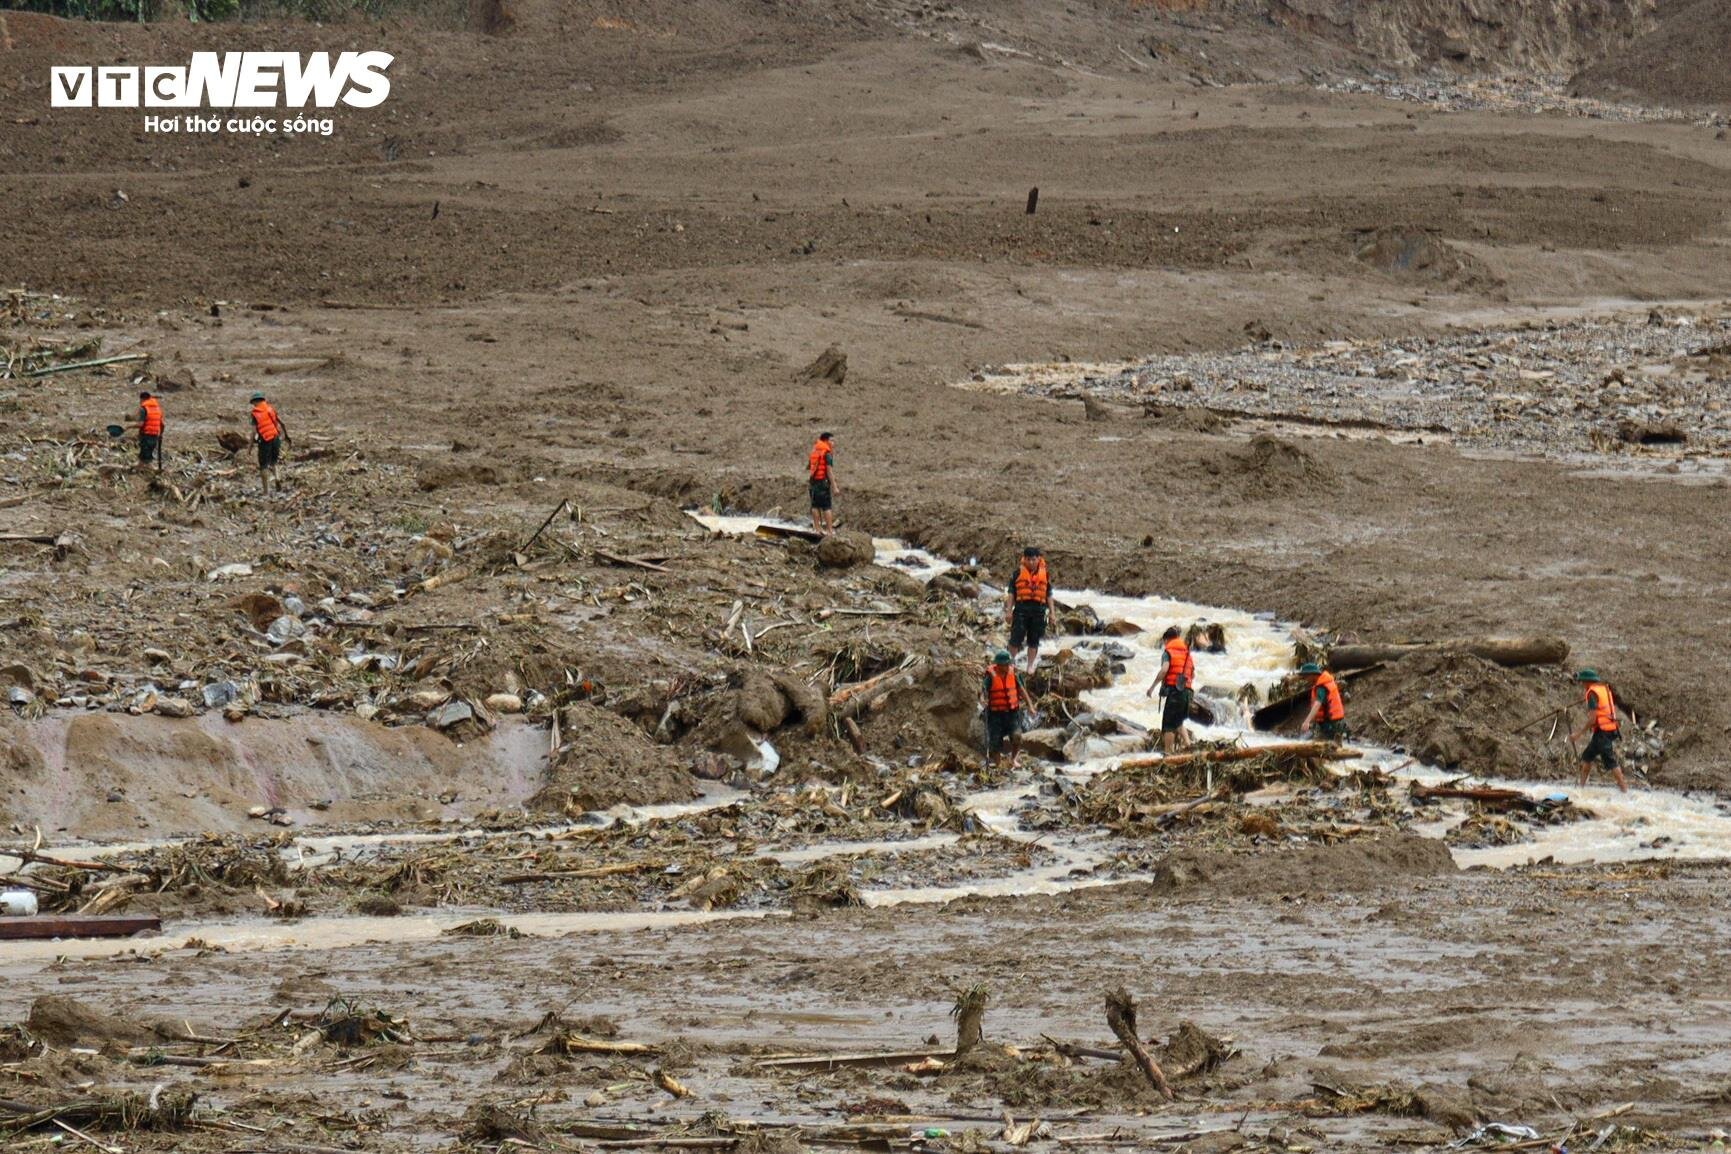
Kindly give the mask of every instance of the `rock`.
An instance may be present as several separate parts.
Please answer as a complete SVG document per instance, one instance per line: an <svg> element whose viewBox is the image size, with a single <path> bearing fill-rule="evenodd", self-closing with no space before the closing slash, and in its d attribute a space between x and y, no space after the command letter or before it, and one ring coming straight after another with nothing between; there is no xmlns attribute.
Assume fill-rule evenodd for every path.
<svg viewBox="0 0 1731 1154"><path fill-rule="evenodd" d="M430 712L450 699L450 692L442 689L421 689L410 695L407 704L414 709L425 712Z"/></svg>
<svg viewBox="0 0 1731 1154"><path fill-rule="evenodd" d="M7 688L6 697L8 703L16 709L20 709L30 704L35 698L31 691L20 686L14 685Z"/></svg>
<svg viewBox="0 0 1731 1154"><path fill-rule="evenodd" d="M162 665L167 664L173 659L168 652L158 648L145 648L142 655L154 665Z"/></svg>
<svg viewBox="0 0 1731 1154"><path fill-rule="evenodd" d="M511 693L500 692L489 695L485 700L484 704L489 709L502 714L515 714L523 712L523 703L521 698Z"/></svg>
<svg viewBox="0 0 1731 1154"><path fill-rule="evenodd" d="M266 631L274 621L285 613L284 603L270 593L254 592L238 597L229 603L232 608L244 614L255 629L261 632Z"/></svg>
<svg viewBox="0 0 1731 1154"><path fill-rule="evenodd" d="M1115 413L1111 407L1097 400L1091 396L1085 396L1083 400L1085 421L1094 422L1108 422L1114 419Z"/></svg>
<svg viewBox="0 0 1731 1154"><path fill-rule="evenodd" d="M280 645L305 635L308 627L297 618L285 613L274 620L265 632L274 644Z"/></svg>
<svg viewBox="0 0 1731 1154"><path fill-rule="evenodd" d="M451 701L428 714L428 723L437 728L443 730L474 718L474 709L464 701Z"/></svg>
<svg viewBox="0 0 1731 1154"><path fill-rule="evenodd" d="M1066 761L1065 746L1068 734L1065 729L1054 727L1029 730L1022 735L1022 747L1025 752L1032 756L1055 762Z"/></svg>
<svg viewBox="0 0 1731 1154"><path fill-rule="evenodd" d="M161 697L156 700L154 712L161 716L173 718L186 718L194 715L194 707L190 702L182 698L176 697Z"/></svg>
<svg viewBox="0 0 1731 1154"><path fill-rule="evenodd" d="M736 714L742 722L759 733L768 733L779 727L786 719L790 711L790 704L776 682L763 673L753 670L744 675L736 696Z"/></svg>
<svg viewBox="0 0 1731 1154"><path fill-rule="evenodd" d="M845 381L848 366L846 355L837 347L832 345L827 348L804 370L802 376L808 380L825 380L838 385Z"/></svg>
<svg viewBox="0 0 1731 1154"><path fill-rule="evenodd" d="M239 687L231 681L209 683L202 688L201 695L206 707L213 709L224 707L235 701L239 695Z"/></svg>
<svg viewBox="0 0 1731 1154"><path fill-rule="evenodd" d="M0 667L0 684L20 688L34 692L40 686L40 678L30 667L22 663L13 663Z"/></svg>
<svg viewBox="0 0 1731 1154"><path fill-rule="evenodd" d="M807 736L819 736L826 730L828 722L828 697L820 690L797 676L780 673L772 675L776 685L789 704L789 712L785 721L799 720Z"/></svg>
<svg viewBox="0 0 1731 1154"><path fill-rule="evenodd" d="M841 530L822 539L817 549L819 563L827 568L846 569L871 563L875 556L875 548L871 538L866 534L853 530Z"/></svg>
<svg viewBox="0 0 1731 1154"><path fill-rule="evenodd" d="M229 579L251 576L253 572L252 565L245 563L231 563L212 570L207 574L207 580L214 582Z"/></svg>
<svg viewBox="0 0 1731 1154"><path fill-rule="evenodd" d="M1133 636L1143 632L1142 627L1130 621L1119 619L1106 623L1102 628L1101 632L1108 636L1117 637Z"/></svg>

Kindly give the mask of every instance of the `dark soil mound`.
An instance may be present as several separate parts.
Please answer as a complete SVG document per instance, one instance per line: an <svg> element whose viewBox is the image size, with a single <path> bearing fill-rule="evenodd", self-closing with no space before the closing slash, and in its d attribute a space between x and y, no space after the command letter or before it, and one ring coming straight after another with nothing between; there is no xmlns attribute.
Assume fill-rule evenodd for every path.
<svg viewBox="0 0 1731 1154"><path fill-rule="evenodd" d="M1352 731L1365 740L1400 747L1428 763L1477 775L1539 780L1565 780L1574 770L1566 738L1572 720L1561 720L1554 738L1548 721L1517 734L1513 731L1556 708L1578 701L1580 694L1566 671L1552 667L1505 668L1464 653L1416 653L1351 682ZM1571 716L1578 726L1582 715L1578 709Z"/></svg>
<svg viewBox="0 0 1731 1154"><path fill-rule="evenodd" d="M617 804L640 805L690 800L696 793L694 781L678 754L672 748L655 744L638 726L613 712L581 702L566 708L561 715L563 745L549 776L548 784L531 800L530 807L543 810L604 809Z"/></svg>

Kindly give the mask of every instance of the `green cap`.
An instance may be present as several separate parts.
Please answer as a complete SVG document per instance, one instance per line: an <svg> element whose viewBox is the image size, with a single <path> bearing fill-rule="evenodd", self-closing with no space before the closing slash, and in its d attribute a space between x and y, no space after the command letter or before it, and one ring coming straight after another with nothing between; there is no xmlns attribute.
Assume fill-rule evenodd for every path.
<svg viewBox="0 0 1731 1154"><path fill-rule="evenodd" d="M264 394L260 392L256 392L251 395L250 400L252 402L257 402L265 400Z"/></svg>
<svg viewBox="0 0 1731 1154"><path fill-rule="evenodd" d="M1323 672L1321 666L1317 663L1313 661L1304 663L1297 671L1302 674L1319 674Z"/></svg>
<svg viewBox="0 0 1731 1154"><path fill-rule="evenodd" d="M1600 677L1596 670L1589 668L1584 668L1575 674L1575 680L1579 682L1592 682L1599 681Z"/></svg>
<svg viewBox="0 0 1731 1154"><path fill-rule="evenodd" d="M1011 656L1007 650L1000 649L995 654L994 659L994 663L999 664L1006 664L1010 662Z"/></svg>

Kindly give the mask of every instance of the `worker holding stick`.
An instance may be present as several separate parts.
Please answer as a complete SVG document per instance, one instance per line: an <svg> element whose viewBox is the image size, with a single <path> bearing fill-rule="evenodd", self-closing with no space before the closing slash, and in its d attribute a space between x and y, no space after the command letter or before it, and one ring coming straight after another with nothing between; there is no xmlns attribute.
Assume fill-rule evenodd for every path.
<svg viewBox="0 0 1731 1154"><path fill-rule="evenodd" d="M1598 761L1611 772L1620 791L1627 792L1626 781L1613 747L1620 731L1614 697L1611 690L1594 669L1580 669L1574 679L1585 686L1584 698L1588 711L1587 723L1570 735L1571 746L1577 746L1581 738L1590 735L1590 739L1579 756L1579 786L1587 785L1594 760Z"/></svg>
<svg viewBox="0 0 1731 1154"><path fill-rule="evenodd" d="M1190 744L1183 728L1188 718L1194 687L1194 664L1191 653L1178 627L1167 627L1162 636L1163 654L1159 673L1144 695L1152 697L1157 687L1164 702L1161 723L1161 740L1163 752L1168 755Z"/></svg>
<svg viewBox="0 0 1731 1154"><path fill-rule="evenodd" d="M141 466L149 465L154 460L158 473L162 468L161 444L164 428L163 413L159 401L148 391L140 391L137 420L131 423L138 429L138 461Z"/></svg>
<svg viewBox="0 0 1731 1154"><path fill-rule="evenodd" d="M1348 739L1343 698L1339 685L1333 674L1326 671L1316 662L1307 662L1300 667L1300 673L1311 677L1311 703L1302 727L1305 734L1336 743L1343 743Z"/></svg>
<svg viewBox="0 0 1731 1154"><path fill-rule="evenodd" d="M280 494L280 483L276 473L281 449L289 440L285 425L274 408L260 391L251 395L251 418L254 430L254 441L257 446L259 472L263 492L268 496L274 481Z"/></svg>

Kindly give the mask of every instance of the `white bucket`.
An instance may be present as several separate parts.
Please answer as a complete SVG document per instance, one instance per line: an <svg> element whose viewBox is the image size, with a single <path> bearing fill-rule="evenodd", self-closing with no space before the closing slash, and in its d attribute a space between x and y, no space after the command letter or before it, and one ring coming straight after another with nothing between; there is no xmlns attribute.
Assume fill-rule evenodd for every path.
<svg viewBox="0 0 1731 1154"><path fill-rule="evenodd" d="M38 902L35 893L25 890L0 892L0 916L35 916L38 912Z"/></svg>

